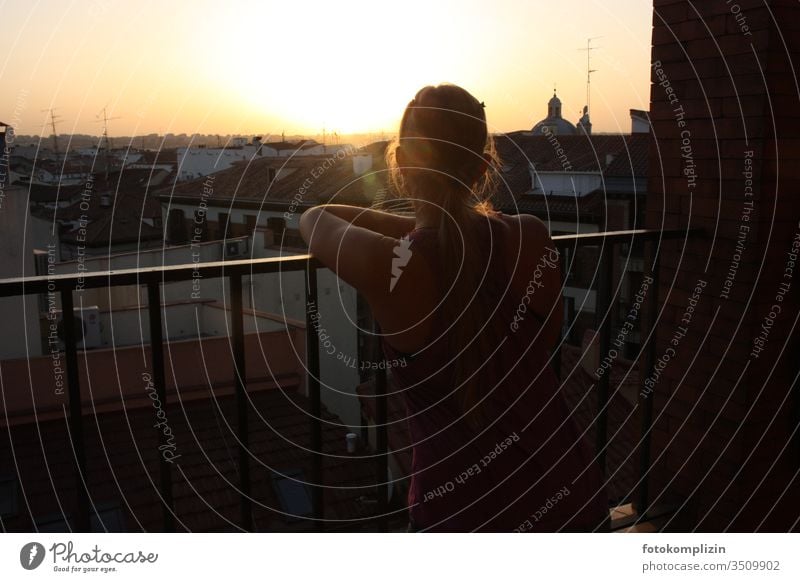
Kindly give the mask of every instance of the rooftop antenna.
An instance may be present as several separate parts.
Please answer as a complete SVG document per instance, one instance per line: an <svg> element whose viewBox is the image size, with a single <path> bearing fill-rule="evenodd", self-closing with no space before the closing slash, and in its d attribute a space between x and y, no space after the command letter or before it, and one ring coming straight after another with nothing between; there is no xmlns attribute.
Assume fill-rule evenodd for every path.
<svg viewBox="0 0 800 582"><path fill-rule="evenodd" d="M102 118L98 113L98 122L102 121L103 125L103 134L102 138L105 142L104 153L105 177L106 181L108 180L109 172L109 151L108 122L113 120L120 119L120 116L109 118L107 115L107 108L105 107L101 110Z"/></svg>
<svg viewBox="0 0 800 582"><path fill-rule="evenodd" d="M581 48L577 50L587 51L587 71L586 94L586 102L587 110L590 110L590 83L591 73L598 71L595 69L591 69L591 61L590 59L592 50L596 50L602 47L596 47L591 45L592 41L604 37L600 36L595 37L591 37L587 39L587 44L586 48Z"/></svg>
<svg viewBox="0 0 800 582"><path fill-rule="evenodd" d="M63 118L60 116L55 116L55 108L49 108L41 110L43 112L49 112L50 116L50 122L52 130L53 147L55 154L57 160L59 156L58 140L57 137L56 126L56 122Z"/></svg>

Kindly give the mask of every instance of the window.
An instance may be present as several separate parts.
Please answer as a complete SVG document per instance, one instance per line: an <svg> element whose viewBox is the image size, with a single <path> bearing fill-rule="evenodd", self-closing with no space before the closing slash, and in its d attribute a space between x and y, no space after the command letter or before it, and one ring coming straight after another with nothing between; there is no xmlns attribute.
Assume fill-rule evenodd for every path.
<svg viewBox="0 0 800 582"><path fill-rule="evenodd" d="M276 217L269 217L267 220L267 228L273 231L275 239L279 241L283 233L286 228L286 222L284 218Z"/></svg>
<svg viewBox="0 0 800 582"><path fill-rule="evenodd" d="M217 225L218 227L218 239L224 239L228 237L227 233L229 218L229 214L220 212L218 215Z"/></svg>
<svg viewBox="0 0 800 582"><path fill-rule="evenodd" d="M183 243L187 242L187 230L184 210L180 209L171 209L168 218L168 238L170 243Z"/></svg>
<svg viewBox="0 0 800 582"><path fill-rule="evenodd" d="M257 216L255 215L246 214L244 217L245 218L246 232L248 236L253 234L257 223Z"/></svg>
<svg viewBox="0 0 800 582"><path fill-rule="evenodd" d="M291 248L306 248L305 242L300 234L299 229L285 229L283 240L283 246ZM280 238L275 242L280 243Z"/></svg>
<svg viewBox="0 0 800 582"><path fill-rule="evenodd" d="M193 243L204 242L209 239L208 232L208 225L206 211L195 210L194 215L194 220L191 239Z"/></svg>

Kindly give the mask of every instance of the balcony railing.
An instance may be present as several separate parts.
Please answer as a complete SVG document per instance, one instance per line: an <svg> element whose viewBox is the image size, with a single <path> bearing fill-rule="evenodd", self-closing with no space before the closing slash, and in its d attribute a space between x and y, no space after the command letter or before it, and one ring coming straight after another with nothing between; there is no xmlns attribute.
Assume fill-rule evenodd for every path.
<svg viewBox="0 0 800 582"><path fill-rule="evenodd" d="M288 257L216 262L64 275L42 276L0 280L0 297L22 296L59 292L63 313L73 313L73 292L77 289L143 286L147 289L153 384L161 403L167 403L162 328L162 285L195 279L228 278L231 292L231 335L235 375L234 381L237 422L239 488L241 492L239 526L246 531L253 531L253 508L248 447L248 410L241 278L252 275L297 271L304 272L306 305L317 303L317 269L322 266L309 254ZM600 259L595 274L598 297L596 309L600 354L607 353L610 347L611 317L609 307L621 287L614 285L611 268L617 245L643 243L650 246L644 267L652 273L654 290L649 296L649 317L643 334L644 372L652 371L655 361L655 326L658 319L658 257L661 246L671 240L686 240L699 234L696 230L631 230L614 232L556 236L552 239L560 249L570 249L570 263L562 266L562 276L570 270L578 247L593 246L599 247ZM75 323L74 318L63 317L63 327L69 410L69 436L74 457L74 476L77 494L73 531L90 531L90 501L89 497ZM310 310L306 310L306 357L312 461L311 480L312 521L316 530L327 529L323 501L324 490L322 470L323 448L320 385L319 339L313 330ZM386 369L375 372L376 426L375 457L378 501L375 518L364 520L374 522L380 532L389 529L389 501ZM652 422L652 398L641 398L640 464L638 475L638 513L634 521L648 519L648 475L650 468L650 433ZM597 460L604 469L608 435L609 373L598 380L598 406L595 418ZM159 487L163 510L163 531L176 529L171 464L161 457ZM553 366L560 372L560 351L553 354Z"/></svg>

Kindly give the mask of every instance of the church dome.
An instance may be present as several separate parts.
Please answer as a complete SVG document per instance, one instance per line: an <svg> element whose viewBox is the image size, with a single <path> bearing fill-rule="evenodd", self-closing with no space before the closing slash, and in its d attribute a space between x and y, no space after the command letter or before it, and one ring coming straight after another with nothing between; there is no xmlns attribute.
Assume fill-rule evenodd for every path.
<svg viewBox="0 0 800 582"><path fill-rule="evenodd" d="M577 129L573 124L563 118L561 114L561 101L557 96L555 90L553 96L548 103L548 116L534 125L532 129L533 134L540 134L551 133L555 135L573 135L577 134Z"/></svg>

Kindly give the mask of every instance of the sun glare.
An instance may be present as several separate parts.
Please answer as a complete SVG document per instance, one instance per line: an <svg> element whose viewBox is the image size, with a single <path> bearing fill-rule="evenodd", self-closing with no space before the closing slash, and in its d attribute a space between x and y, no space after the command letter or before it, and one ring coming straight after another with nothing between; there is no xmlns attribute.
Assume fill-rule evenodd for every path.
<svg viewBox="0 0 800 582"><path fill-rule="evenodd" d="M343 18L335 3L283 3L253 6L253 19L229 18L217 28L217 44L234 46L244 39L255 39L266 22L269 29L264 42L243 51L235 59L224 53L209 55L212 66L209 73L222 78L232 98L242 100L272 131L280 132L283 128L272 125L280 120L293 120L294 126L284 128L290 131L317 133L323 130L340 134L393 129L399 121L400 113L419 87L427 83L439 83L442 70L454 71L452 66L443 66L442 60L451 58L446 51L431 45L434 30L428 31L412 18L417 11L387 3L371 3ZM269 28L269 22L307 22L302 31ZM438 36L447 45L447 32L439 31ZM315 12L313 19L303 18L308 9ZM434 8L427 8L426 13L436 21Z"/></svg>

